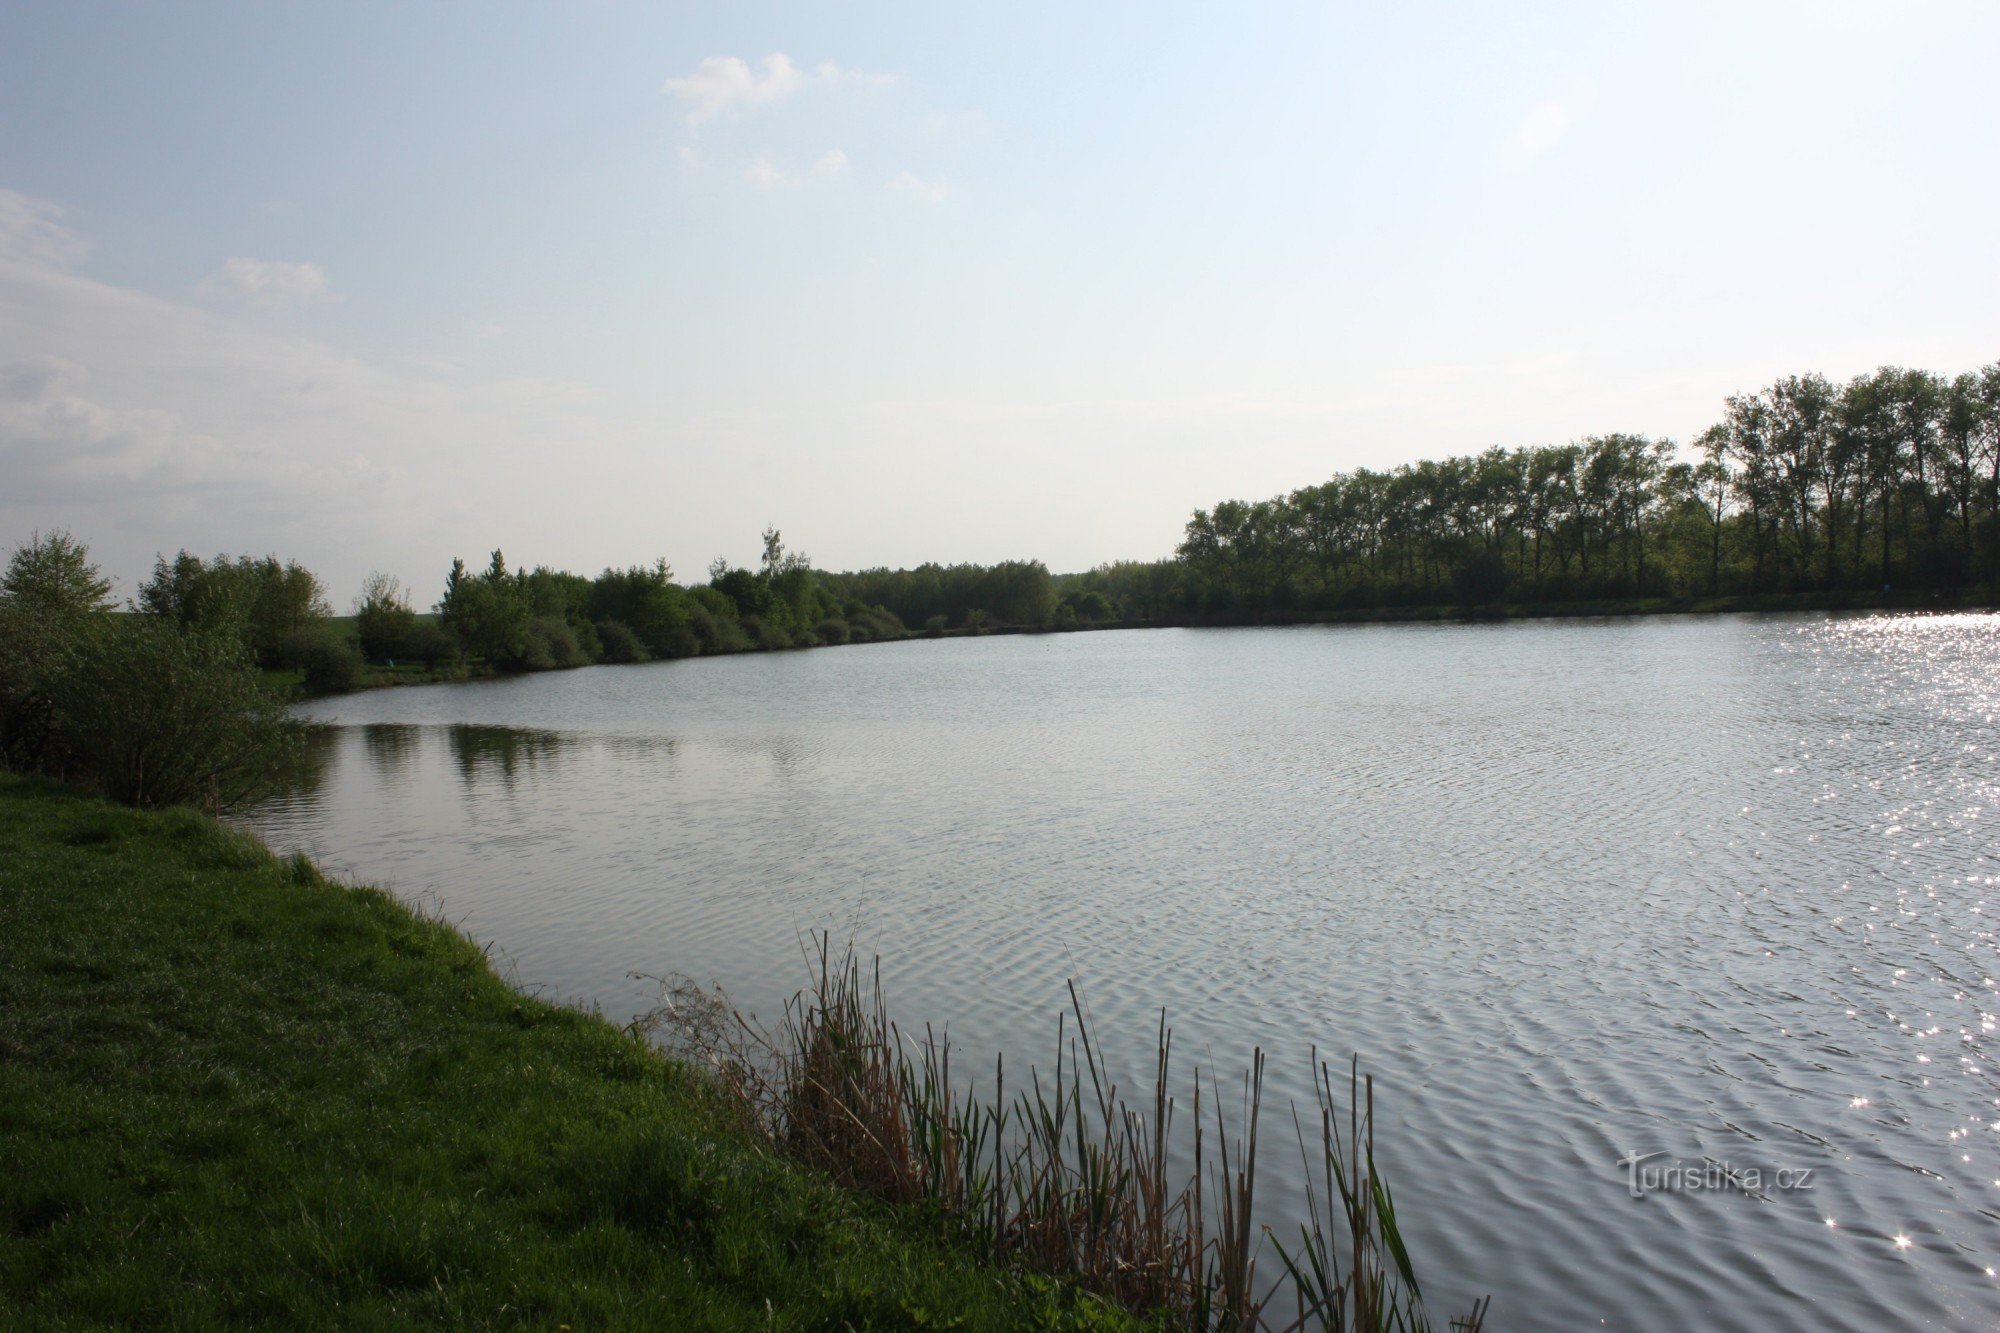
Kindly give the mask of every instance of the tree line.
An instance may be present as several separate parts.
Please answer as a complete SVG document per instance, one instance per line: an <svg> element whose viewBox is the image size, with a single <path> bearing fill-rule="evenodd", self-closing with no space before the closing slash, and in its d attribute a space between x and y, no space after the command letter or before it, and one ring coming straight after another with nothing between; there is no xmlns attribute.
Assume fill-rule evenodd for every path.
<svg viewBox="0 0 2000 1333"><path fill-rule="evenodd" d="M338 692L376 681L548 670L582 665L900 639L912 634L896 611L861 595L876 591L922 619L928 635L1052 619L1057 603L1046 567L1031 562L844 575L822 574L769 528L757 569L715 561L704 585L682 586L664 560L586 577L542 566L512 570L497 549L480 570L455 559L433 612L419 613L396 578L370 575L346 624L336 619L320 579L298 563L271 556L162 557L123 609L83 544L66 533L37 534L14 550L0 579L0 768L48 774L139 805L198 804L220 811L254 798L295 777L305 756L301 730L282 707L300 685L309 693Z"/></svg>
<svg viewBox="0 0 2000 1333"><path fill-rule="evenodd" d="M1194 513L1172 562L1103 567L1076 584L1101 589L1128 614L1143 606L1151 619L1402 606L1884 592L1994 595L2000 577L2000 363L1953 378L1890 366L1837 385L1817 374L1787 377L1758 392L1727 398L1723 418L1694 441L1697 458L1682 458L1671 441L1624 433L1423 461L1384 471L1360 469L1262 501L1228 500Z"/></svg>

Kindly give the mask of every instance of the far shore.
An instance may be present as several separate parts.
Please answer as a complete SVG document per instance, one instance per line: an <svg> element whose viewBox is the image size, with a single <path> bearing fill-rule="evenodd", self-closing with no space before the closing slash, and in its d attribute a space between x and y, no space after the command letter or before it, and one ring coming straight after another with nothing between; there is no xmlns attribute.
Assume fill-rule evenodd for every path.
<svg viewBox="0 0 2000 1333"><path fill-rule="evenodd" d="M1942 613L2000 611L2000 604L1973 597L1953 598L1933 592L1891 592L1871 594L1839 592L1680 598L1632 598L1559 602L1504 603L1487 606L1383 606L1339 609L1269 608L1250 614L1127 619L1061 626L995 625L912 632L899 639L876 639L875 644L1019 635L1053 635L1164 628L1232 628L1334 625L1489 623L1524 620L1616 619L1654 616L1888 611ZM301 692L301 698L323 698L405 686L487 681L542 672L504 673L469 666L426 668L414 663L372 668L355 689L304 695L297 672L272 671L265 674L275 687ZM820 645L816 647L866 647L858 643ZM643 665L648 663L595 663L599 665Z"/></svg>

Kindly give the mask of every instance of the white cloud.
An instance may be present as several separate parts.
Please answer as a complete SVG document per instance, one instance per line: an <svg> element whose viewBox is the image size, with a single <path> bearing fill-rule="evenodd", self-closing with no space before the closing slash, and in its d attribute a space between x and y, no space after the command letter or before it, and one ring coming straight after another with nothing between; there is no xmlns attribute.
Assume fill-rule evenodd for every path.
<svg viewBox="0 0 2000 1333"><path fill-rule="evenodd" d="M849 166L849 159L843 151L837 148L826 150L814 163L812 168L813 174L825 176L845 173Z"/></svg>
<svg viewBox="0 0 2000 1333"><path fill-rule="evenodd" d="M876 85L891 82L890 76L870 75L823 62L809 70L801 70L785 53L767 54L755 68L737 56L711 56L703 59L692 74L666 79L662 90L682 101L689 124L705 122L733 108L769 105L781 102L806 86Z"/></svg>
<svg viewBox="0 0 2000 1333"><path fill-rule="evenodd" d="M79 235L62 223L62 210L52 202L0 188L0 256L10 256L46 264L64 266L75 263L83 257L88 247Z"/></svg>
<svg viewBox="0 0 2000 1333"><path fill-rule="evenodd" d="M325 272L317 263L264 260L242 257L231 257L218 272L205 281L203 289L232 291L260 301L270 302L333 299Z"/></svg>
<svg viewBox="0 0 2000 1333"><path fill-rule="evenodd" d="M1503 172L1516 173L1526 169L1560 142L1589 105L1593 92L1587 84L1573 81L1566 89L1529 109L1499 150L1498 163Z"/></svg>
<svg viewBox="0 0 2000 1333"><path fill-rule="evenodd" d="M951 195L951 187L943 181L925 181L905 169L888 182L887 188L893 191L910 194L934 204L945 202Z"/></svg>
<svg viewBox="0 0 2000 1333"><path fill-rule="evenodd" d="M681 144L676 146L676 156L684 168L692 169L700 165L700 157L694 148L687 144Z"/></svg>
<svg viewBox="0 0 2000 1333"><path fill-rule="evenodd" d="M799 184L798 178L779 169L768 158L759 157L745 169L744 176L747 181L761 189L787 188Z"/></svg>

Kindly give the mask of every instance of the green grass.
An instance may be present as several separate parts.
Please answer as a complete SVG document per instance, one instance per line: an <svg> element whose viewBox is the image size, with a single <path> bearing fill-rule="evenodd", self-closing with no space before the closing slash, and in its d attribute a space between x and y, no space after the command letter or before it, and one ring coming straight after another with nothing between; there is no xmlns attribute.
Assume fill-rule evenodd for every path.
<svg viewBox="0 0 2000 1333"><path fill-rule="evenodd" d="M188 812L140 813L0 775L0 1303L2 1327L301 1325L344 1329L395 1326L906 1328L1120 1327L1126 1319L1069 1286L983 1267L919 1215L867 1201L757 1147L698 1079L603 1019L522 996L496 977L471 941L374 890L330 885L304 860L280 862L252 840Z"/></svg>

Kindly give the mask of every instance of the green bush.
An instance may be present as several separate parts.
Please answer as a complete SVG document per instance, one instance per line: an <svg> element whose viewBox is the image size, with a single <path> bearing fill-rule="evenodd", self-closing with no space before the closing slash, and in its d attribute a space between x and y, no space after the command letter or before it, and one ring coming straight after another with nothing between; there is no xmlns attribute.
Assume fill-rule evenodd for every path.
<svg viewBox="0 0 2000 1333"><path fill-rule="evenodd" d="M112 798L143 807L193 803L215 811L227 810L275 789L298 762L302 748L299 726L287 718L281 701L265 686L245 645L234 635L191 630L160 616L129 616L108 620L77 638L72 665L54 686L53 701L62 743L83 777Z"/></svg>
<svg viewBox="0 0 2000 1333"><path fill-rule="evenodd" d="M753 647L765 651L775 651L793 647L793 639L785 630L757 615L753 614L741 617L741 630Z"/></svg>
<svg viewBox="0 0 2000 1333"><path fill-rule="evenodd" d="M838 617L826 617L819 621L815 631L823 644L847 644L851 637L851 628L847 621Z"/></svg>
<svg viewBox="0 0 2000 1333"><path fill-rule="evenodd" d="M696 599L689 610L688 628L697 640L701 652L709 654L746 651L751 645L741 625L735 618L732 610L725 616L717 614L705 601ZM714 591L705 588L693 590L696 594Z"/></svg>
<svg viewBox="0 0 2000 1333"><path fill-rule="evenodd" d="M386 663L408 656L408 639L417 623L416 615L401 592L399 582L388 576L376 572L366 580L356 607L356 630L363 654L371 661Z"/></svg>
<svg viewBox="0 0 2000 1333"><path fill-rule="evenodd" d="M320 625L296 630L285 636L278 645L277 656L282 665L300 670L303 674L305 689L314 694L342 693L356 689L361 683L364 664L354 645L328 626Z"/></svg>
<svg viewBox="0 0 2000 1333"><path fill-rule="evenodd" d="M73 668L83 633L102 622L99 615L64 615L17 598L0 598L0 765L25 770L56 770L62 767L61 735L53 692L55 687Z"/></svg>
<svg viewBox="0 0 2000 1333"><path fill-rule="evenodd" d="M404 651L411 659L419 661L428 669L434 671L447 664L456 665L462 658L464 652L455 635L438 623L431 621L418 621L407 634Z"/></svg>
<svg viewBox="0 0 2000 1333"><path fill-rule="evenodd" d="M519 662L526 670L542 670L580 666L588 660L572 628L561 617L546 616L533 619L527 627L525 647Z"/></svg>
<svg viewBox="0 0 2000 1333"><path fill-rule="evenodd" d="M635 632L623 622L611 618L596 622L596 632L601 645L601 660L613 663L633 663L647 660L650 654Z"/></svg>
<svg viewBox="0 0 2000 1333"><path fill-rule="evenodd" d="M942 637L947 626L946 616L940 614L930 616L925 623L924 630L925 636L933 638Z"/></svg>

